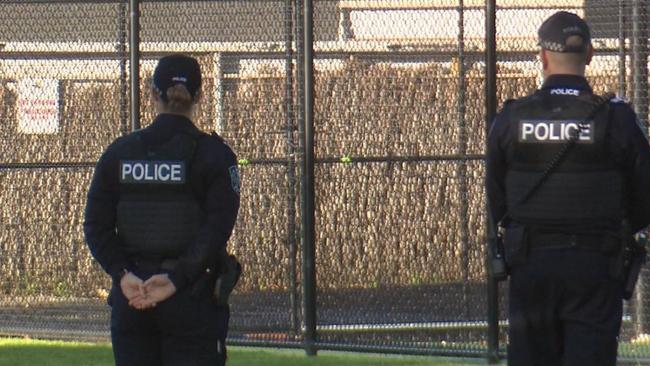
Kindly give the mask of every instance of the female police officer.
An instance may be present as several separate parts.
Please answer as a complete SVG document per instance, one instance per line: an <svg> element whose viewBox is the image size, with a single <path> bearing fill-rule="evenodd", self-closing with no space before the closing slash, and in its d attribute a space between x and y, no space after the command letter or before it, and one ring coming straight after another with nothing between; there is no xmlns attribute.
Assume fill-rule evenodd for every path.
<svg viewBox="0 0 650 366"><path fill-rule="evenodd" d="M201 74L198 62L193 58L181 55L163 57L156 67L153 78L153 95L159 114L150 126L115 140L99 159L89 191L84 226L86 239L93 256L113 279L113 287L109 301L112 307L111 332L116 365L216 365L225 363L224 342L227 323L227 309L217 306L212 296L218 264L225 255L225 248L235 222L239 206L239 177L234 153L216 134L208 135L198 130L189 118L200 96Z"/></svg>

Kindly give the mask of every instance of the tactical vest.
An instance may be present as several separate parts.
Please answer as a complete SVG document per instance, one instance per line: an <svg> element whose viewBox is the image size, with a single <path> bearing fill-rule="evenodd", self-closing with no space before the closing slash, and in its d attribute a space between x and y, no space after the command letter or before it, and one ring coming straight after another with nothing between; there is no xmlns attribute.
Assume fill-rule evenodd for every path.
<svg viewBox="0 0 650 366"><path fill-rule="evenodd" d="M623 179L607 149L608 130L610 126L609 104L602 106L594 117L585 124L588 128L582 131L575 146L568 153L559 166L525 203L520 204L521 197L532 187L569 139L578 129L578 123L584 121L600 99L589 93L582 93L578 96L554 95L547 90L540 90L532 96L515 101L510 105L509 120L512 124L508 155L509 159L506 177L506 200L511 217L518 222L533 224L565 225L563 226L620 222L624 214Z"/></svg>
<svg viewBox="0 0 650 366"><path fill-rule="evenodd" d="M201 219L200 206L195 197L191 183L191 167L200 133L197 129L186 133L178 134L165 143L157 146L148 146L143 140L141 134L137 132L130 136L131 140L120 156L119 167L119 177L120 195L117 207L117 233L128 254L147 260L158 260L178 257L195 239Z"/></svg>

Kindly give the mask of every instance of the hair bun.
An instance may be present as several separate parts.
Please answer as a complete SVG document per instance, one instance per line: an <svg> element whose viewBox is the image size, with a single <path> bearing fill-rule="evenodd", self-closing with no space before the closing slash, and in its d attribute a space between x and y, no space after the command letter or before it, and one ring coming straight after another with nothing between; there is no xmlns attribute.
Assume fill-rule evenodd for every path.
<svg viewBox="0 0 650 366"><path fill-rule="evenodd" d="M166 90L167 102L166 104L170 111L177 112L185 112L191 109L192 105L194 101L192 96L185 85L179 83L174 85L170 87Z"/></svg>

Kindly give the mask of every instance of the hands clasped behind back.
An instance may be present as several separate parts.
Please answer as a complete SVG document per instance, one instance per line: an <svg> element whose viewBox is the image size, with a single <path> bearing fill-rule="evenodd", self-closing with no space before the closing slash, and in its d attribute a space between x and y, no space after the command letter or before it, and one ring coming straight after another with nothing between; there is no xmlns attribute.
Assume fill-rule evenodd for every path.
<svg viewBox="0 0 650 366"><path fill-rule="evenodd" d="M159 303L166 300L176 292L176 288L169 278L167 274L157 274L144 281L131 272L129 272L122 277L120 281L120 287L123 294L129 302L129 306L139 310L146 310L154 307Z"/></svg>

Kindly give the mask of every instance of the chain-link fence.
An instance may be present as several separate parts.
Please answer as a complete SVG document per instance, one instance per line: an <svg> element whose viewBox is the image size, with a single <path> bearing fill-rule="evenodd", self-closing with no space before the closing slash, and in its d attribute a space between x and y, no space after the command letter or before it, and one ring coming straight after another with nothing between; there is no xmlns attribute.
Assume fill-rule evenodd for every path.
<svg viewBox="0 0 650 366"><path fill-rule="evenodd" d="M485 258L484 142L486 135L486 5L484 1L440 0L379 1L345 0L313 1L313 24L304 25L304 1L288 0L206 1L140 1L140 120L145 127L154 117L149 84L156 58L174 52L190 53L199 59L204 75L203 98L194 120L201 129L218 131L239 155L243 183L240 215L229 249L240 258L246 271L232 299L231 343L302 346L308 325L303 272L303 187L305 70L302 58L305 32L313 26L316 232L316 348L429 354L484 355L488 348ZM109 308L104 304L111 282L89 255L81 229L85 197L96 159L113 139L131 130L129 39L130 15L128 1L4 1L0 13L0 99L0 333L71 339L107 339ZM647 122L647 5L645 1L565 0L506 0L497 2L498 101L530 93L541 83L535 34L542 21L557 9L581 13L592 26L597 53L588 73L597 93L613 90L631 98L642 119ZM637 360L650 358L648 296L650 278L643 278L636 300L626 307L620 357ZM501 288L500 341L506 343L505 289Z"/></svg>
<svg viewBox="0 0 650 366"><path fill-rule="evenodd" d="M340 26L338 42L316 44L315 115L316 142L317 262L319 341L338 347L348 344L367 349L449 353L483 353L485 346L485 293L483 263L484 224L482 149L484 137L484 83L480 69L473 66L484 58L483 52L470 47L479 39L484 40L484 28L480 22L470 33L463 32L470 14L480 18L484 11L476 7L457 8L459 3L339 1L337 13L315 13L315 19L338 18Z"/></svg>
<svg viewBox="0 0 650 366"><path fill-rule="evenodd" d="M0 146L0 228L0 327L2 333L67 338L105 338L107 319L105 299L110 283L88 255L81 228L86 192L95 162L104 148L116 137L129 130L127 110L127 5L118 3L87 4L83 3L6 1L0 9Z"/></svg>

